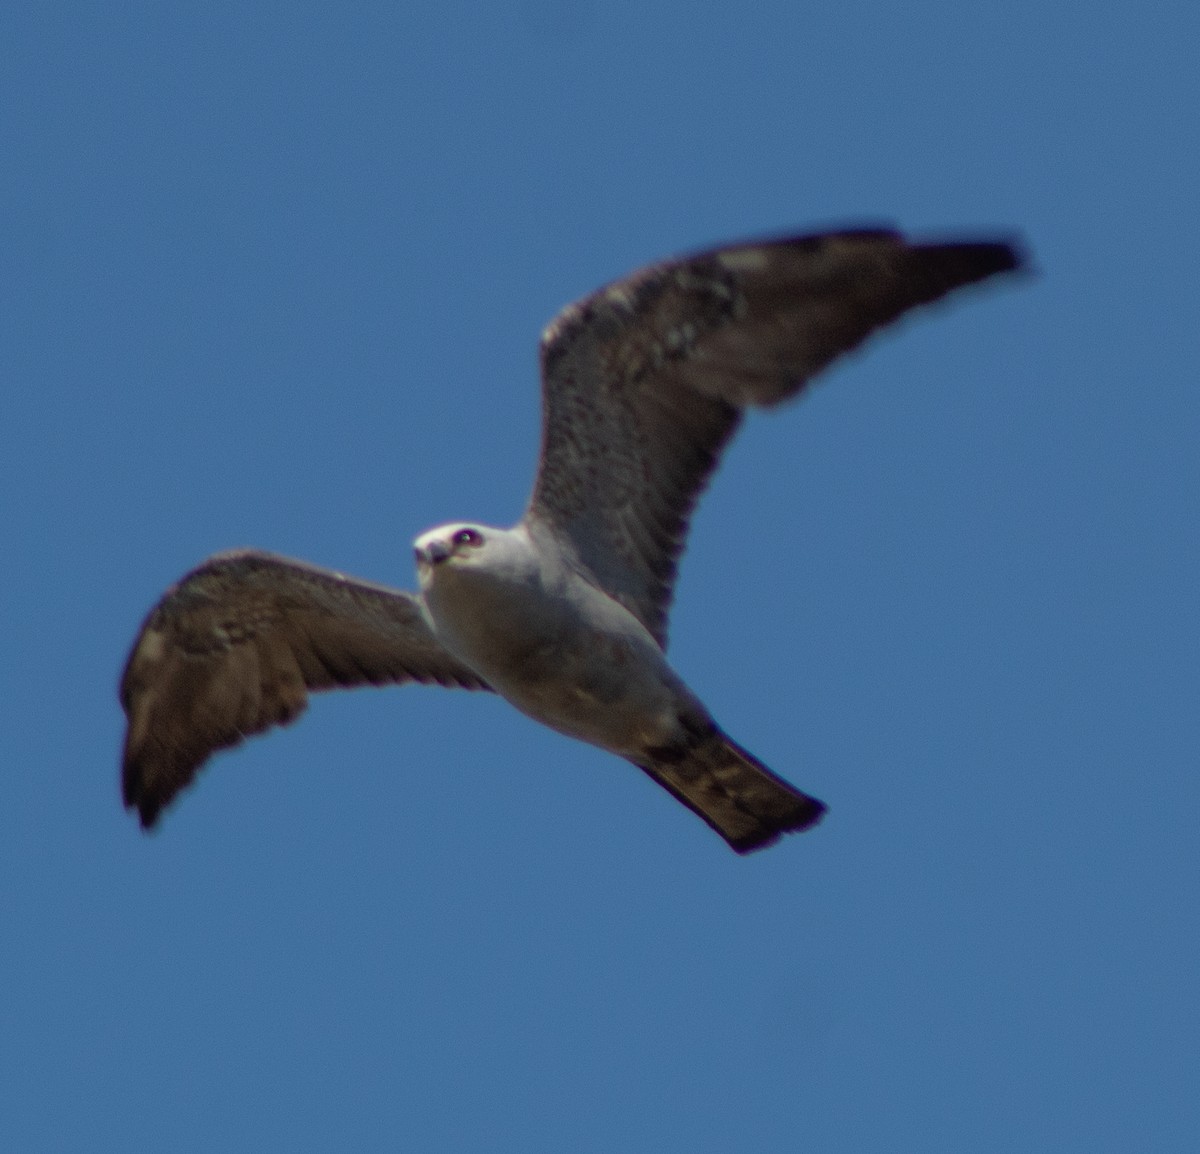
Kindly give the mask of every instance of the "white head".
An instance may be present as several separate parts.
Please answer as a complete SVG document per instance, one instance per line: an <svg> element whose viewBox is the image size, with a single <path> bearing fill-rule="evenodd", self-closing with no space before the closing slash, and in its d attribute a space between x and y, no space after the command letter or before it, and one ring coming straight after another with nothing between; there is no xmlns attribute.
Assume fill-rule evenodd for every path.
<svg viewBox="0 0 1200 1154"><path fill-rule="evenodd" d="M428 530L414 540L414 551L419 581L423 591L449 572L467 577L472 574L510 581L526 578L536 564L528 537L523 528L501 529L473 523L455 522Z"/></svg>

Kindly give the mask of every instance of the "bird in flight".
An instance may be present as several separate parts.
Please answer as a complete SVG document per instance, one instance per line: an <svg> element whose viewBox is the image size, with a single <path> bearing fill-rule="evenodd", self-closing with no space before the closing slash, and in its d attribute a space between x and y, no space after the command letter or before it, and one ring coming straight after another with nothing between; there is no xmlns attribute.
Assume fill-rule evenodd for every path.
<svg viewBox="0 0 1200 1154"><path fill-rule="evenodd" d="M120 699L128 720L123 759L123 798L148 829L214 752L301 715L311 691L414 681L497 693L521 711L554 730L612 752L637 766L710 825L740 854L817 823L826 806L784 781L724 733L665 657L668 609L693 507L748 407L770 407L796 396L830 363L909 310L1023 265L1019 248L1003 240L916 242L888 229L860 229L729 246L648 267L567 307L545 328L540 349L543 401L541 456L532 495L521 521L507 530L463 521L430 529L414 541L420 593L397 590L258 550L215 554L167 590L141 626L121 678Z"/></svg>

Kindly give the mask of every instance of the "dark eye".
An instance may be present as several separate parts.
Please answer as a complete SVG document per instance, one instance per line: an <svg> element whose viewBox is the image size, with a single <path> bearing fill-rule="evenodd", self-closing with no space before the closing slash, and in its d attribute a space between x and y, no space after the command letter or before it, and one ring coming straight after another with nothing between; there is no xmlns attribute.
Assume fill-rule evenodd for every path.
<svg viewBox="0 0 1200 1154"><path fill-rule="evenodd" d="M474 547L480 546L483 542L483 537L478 531L468 528L464 528L454 534L453 541L454 545L464 545Z"/></svg>

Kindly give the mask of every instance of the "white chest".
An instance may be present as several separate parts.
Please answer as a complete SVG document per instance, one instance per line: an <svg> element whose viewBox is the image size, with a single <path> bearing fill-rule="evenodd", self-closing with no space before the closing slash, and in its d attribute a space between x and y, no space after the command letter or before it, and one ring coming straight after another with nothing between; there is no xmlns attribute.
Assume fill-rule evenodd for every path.
<svg viewBox="0 0 1200 1154"><path fill-rule="evenodd" d="M426 606L440 640L515 706L553 728L612 749L624 749L633 734L654 733L674 725L675 707L682 686L648 632L628 611L591 586L566 587L534 581L508 582L476 573L441 573L425 590Z"/></svg>

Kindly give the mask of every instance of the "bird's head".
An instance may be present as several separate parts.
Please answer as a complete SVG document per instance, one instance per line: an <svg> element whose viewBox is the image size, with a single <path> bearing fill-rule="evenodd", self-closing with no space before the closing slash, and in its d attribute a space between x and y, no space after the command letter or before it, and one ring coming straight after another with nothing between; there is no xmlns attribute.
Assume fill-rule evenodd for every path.
<svg viewBox="0 0 1200 1154"><path fill-rule="evenodd" d="M466 523L452 523L431 529L420 535L414 542L414 553L419 578L423 586L433 579L434 572L444 565L457 569L479 563L487 547L489 534L493 531L484 526Z"/></svg>
<svg viewBox="0 0 1200 1154"><path fill-rule="evenodd" d="M492 585L527 584L536 580L539 571L538 558L524 526L504 529L474 523L456 522L429 529L414 540L414 553L421 590L428 590L436 580L444 586L446 577L453 575L456 579L449 584L479 589L480 581Z"/></svg>

